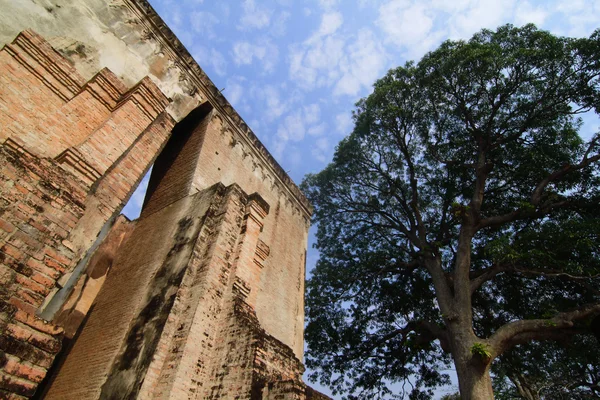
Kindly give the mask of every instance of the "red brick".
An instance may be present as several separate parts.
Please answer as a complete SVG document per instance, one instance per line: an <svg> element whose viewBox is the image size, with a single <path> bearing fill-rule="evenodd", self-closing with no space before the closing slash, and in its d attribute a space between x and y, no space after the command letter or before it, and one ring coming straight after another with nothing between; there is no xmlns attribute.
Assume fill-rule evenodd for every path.
<svg viewBox="0 0 600 400"><path fill-rule="evenodd" d="M50 353L57 353L60 349L61 345L60 340L49 335L37 331L28 326L19 324L19 325L11 323L7 325L7 330L15 339L32 344L32 345Z"/></svg>
<svg viewBox="0 0 600 400"><path fill-rule="evenodd" d="M42 296L26 289L20 288L15 291L15 295L22 299L28 303L36 307L40 307L42 304L44 300L44 296Z"/></svg>
<svg viewBox="0 0 600 400"><path fill-rule="evenodd" d="M31 277L31 279L43 285L48 288L51 288L55 286L55 280L49 277L48 276L38 272L34 272Z"/></svg>
<svg viewBox="0 0 600 400"><path fill-rule="evenodd" d="M39 331L51 335L58 335L63 332L63 328L52 324L41 319L35 316L19 310L14 314L14 319Z"/></svg>
<svg viewBox="0 0 600 400"><path fill-rule="evenodd" d="M20 250L13 246L9 244L5 244L1 249L0 247L0 252L1 252L13 258L18 261L21 261L26 255Z"/></svg>
<svg viewBox="0 0 600 400"><path fill-rule="evenodd" d="M25 288L41 295L47 295L50 291L50 289L43 285L28 278L20 274L15 276L15 282Z"/></svg>
<svg viewBox="0 0 600 400"><path fill-rule="evenodd" d="M4 373L0 371L0 389L3 390L27 397L34 395L37 384L24 379L20 378Z"/></svg>
<svg viewBox="0 0 600 400"><path fill-rule="evenodd" d="M46 374L47 370L43 368L34 365L26 361L20 360L19 358L8 355L7 362L4 368L6 372L17 377L22 378L35 383L38 383L42 381Z"/></svg>
<svg viewBox="0 0 600 400"><path fill-rule="evenodd" d="M62 254L56 251L55 249L49 247L45 249L45 254L52 258L58 262L65 265L69 265L71 261L69 258Z"/></svg>
<svg viewBox="0 0 600 400"><path fill-rule="evenodd" d="M15 185L15 189L21 193L24 194L28 194L29 192L29 190L23 186L17 183Z"/></svg>
<svg viewBox="0 0 600 400"><path fill-rule="evenodd" d="M48 276L55 280L61 277L63 272L55 268L50 268L45 264L31 257L27 262L27 266L31 267L31 268Z"/></svg>
<svg viewBox="0 0 600 400"><path fill-rule="evenodd" d="M9 299L9 303L16 307L17 309L25 312L29 314L34 315L37 309L37 308L23 301L23 300L13 296Z"/></svg>
<svg viewBox="0 0 600 400"><path fill-rule="evenodd" d="M13 232L15 228L13 224L2 219L0 219L0 230L2 230L9 233Z"/></svg>
<svg viewBox="0 0 600 400"><path fill-rule="evenodd" d="M53 259L49 257L44 257L44 264L48 267L62 274L65 270L66 269L64 265L59 263Z"/></svg>

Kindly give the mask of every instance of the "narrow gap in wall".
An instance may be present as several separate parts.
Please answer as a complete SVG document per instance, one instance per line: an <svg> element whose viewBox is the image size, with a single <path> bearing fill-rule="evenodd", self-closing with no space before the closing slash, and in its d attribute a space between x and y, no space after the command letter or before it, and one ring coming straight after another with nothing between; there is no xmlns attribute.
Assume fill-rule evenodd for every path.
<svg viewBox="0 0 600 400"><path fill-rule="evenodd" d="M152 171L152 167L150 167L146 174L136 189L123 209L122 212L129 220L133 220L138 218L140 214L144 200L148 187L148 185Z"/></svg>

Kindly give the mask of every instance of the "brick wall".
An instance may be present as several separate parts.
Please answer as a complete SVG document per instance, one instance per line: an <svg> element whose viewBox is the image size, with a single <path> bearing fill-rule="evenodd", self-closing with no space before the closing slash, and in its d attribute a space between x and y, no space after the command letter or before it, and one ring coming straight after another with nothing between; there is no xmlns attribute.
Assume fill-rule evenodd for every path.
<svg viewBox="0 0 600 400"><path fill-rule="evenodd" d="M0 197L0 329L0 398L30 397L44 378L61 346L63 331L62 325L42 312L58 305L66 299L86 267L86 253L103 227L114 220L168 138L174 122L164 111L169 101L147 77L129 91L109 70L103 69L87 83L70 64L34 31L25 31L0 50ZM44 314L46 321L37 316Z"/></svg>
<svg viewBox="0 0 600 400"><path fill-rule="evenodd" d="M251 285L252 294L255 298L254 307L262 326L271 334L293 349L297 358L302 358L303 352L304 311L305 253L309 220L309 214L284 186L279 184L275 175L252 150L251 145L240 140L229 127L221 114L213 113L199 157L201 161L197 164L194 180L194 187L201 189L218 182L228 185L235 182L247 193L259 193L270 206L270 212L265 218L261 239L270 249L269 258L263 262L260 274Z"/></svg>
<svg viewBox="0 0 600 400"><path fill-rule="evenodd" d="M92 255L134 189L167 142L174 123L202 101L207 101L190 115L191 125L179 124L171 141L158 160L143 213L131 237L118 251L110 274L92 290L100 293L88 319L50 387L49 398L108 397L122 393L145 398L229 398L302 398L311 394L300 381L303 326L304 263L310 208L302 194L161 20L144 0L118 0L109 7L100 0L64 4L53 13L54 24L46 24L35 18L26 19L51 36L61 36L52 43L71 43L60 54L32 30L24 32L0 51L0 161L2 168L0 199L0 325L0 398L28 398L42 379L60 347L63 329L56 321L48 323L36 316L42 310L47 320L78 292L84 301L66 303L77 310L88 309L92 300L85 289ZM77 28L84 25L102 27L94 37ZM118 77L100 63L105 60L118 68ZM86 24L71 24L75 14ZM68 55L78 68L61 56Z"/></svg>
<svg viewBox="0 0 600 400"><path fill-rule="evenodd" d="M196 109L174 127L172 135L164 150L158 157L153 167L153 172L148 187L141 216L143 217L157 211L174 202L190 194L195 170L199 157L208 124L210 120L208 116L212 110L210 104L206 103Z"/></svg>
<svg viewBox="0 0 600 400"><path fill-rule="evenodd" d="M0 148L0 205L0 323L2 327L0 341L0 397L8 397L10 392L22 396L32 395L37 385L44 377L61 345L62 328L37 318L36 313L46 298L56 287L56 283L70 267L74 253L62 244L83 214L85 194L78 186L76 181L61 173L50 161L42 160L5 145Z"/></svg>

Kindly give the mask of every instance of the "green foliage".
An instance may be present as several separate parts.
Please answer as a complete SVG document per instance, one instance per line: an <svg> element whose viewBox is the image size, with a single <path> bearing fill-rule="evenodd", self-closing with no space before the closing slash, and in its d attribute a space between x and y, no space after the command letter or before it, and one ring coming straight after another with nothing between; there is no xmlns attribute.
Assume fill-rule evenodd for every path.
<svg viewBox="0 0 600 400"><path fill-rule="evenodd" d="M448 379L441 371L451 363L448 342L437 338L455 333L460 323L481 338L487 338L511 321L541 318L546 311L564 311L599 302L600 272L600 218L599 135L585 142L579 135L582 124L577 114L600 109L600 32L584 39L558 38L531 25L518 28L508 25L494 31L483 30L468 41L447 41L420 61L395 68L375 83L373 93L356 104L354 132L339 143L333 161L323 171L306 177L301 187L315 207L314 220L318 223L317 242L320 257L307 285L307 365L316 372L310 377L351 398L384 398L392 395L388 384L400 381L407 390L398 396L425 397ZM472 283L456 278L458 260L466 260ZM463 296L479 277L487 277L472 295ZM469 233L467 246L459 247L459 239ZM501 273L485 274L498 268Z"/></svg>
<svg viewBox="0 0 600 400"><path fill-rule="evenodd" d="M521 398L525 397L526 392L537 393L540 399L565 400L573 400L596 399L600 397L600 389L597 384L600 380L600 347L595 337L579 336L572 339L555 342L534 342L517 347L502 355L499 361L494 366L494 391L498 400Z"/></svg>
<svg viewBox="0 0 600 400"><path fill-rule="evenodd" d="M472 355L479 357L482 360L486 362L490 359L492 355L490 351L488 346L482 343L477 342L472 345L472 346L470 350Z"/></svg>

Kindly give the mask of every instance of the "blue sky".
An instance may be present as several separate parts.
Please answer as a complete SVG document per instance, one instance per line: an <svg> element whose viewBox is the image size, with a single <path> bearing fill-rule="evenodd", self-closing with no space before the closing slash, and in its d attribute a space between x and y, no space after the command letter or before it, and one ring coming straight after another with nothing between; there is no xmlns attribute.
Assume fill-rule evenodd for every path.
<svg viewBox="0 0 600 400"><path fill-rule="evenodd" d="M294 180L299 184L306 173L318 172L330 161L337 142L352 130L351 113L355 102L370 93L372 84L388 70L409 60L419 60L426 52L434 49L445 39L467 39L482 28L493 28L506 23L520 25L530 22L557 35L574 36L589 36L593 30L600 27L600 0L538 1L494 0L252 0L150 0L151 4L180 39L199 64L224 94L260 139ZM131 217L136 217L147 182L146 178L124 211ZM313 266L319 254L309 247L308 268ZM598 130L598 119L590 118L586 130Z"/></svg>

